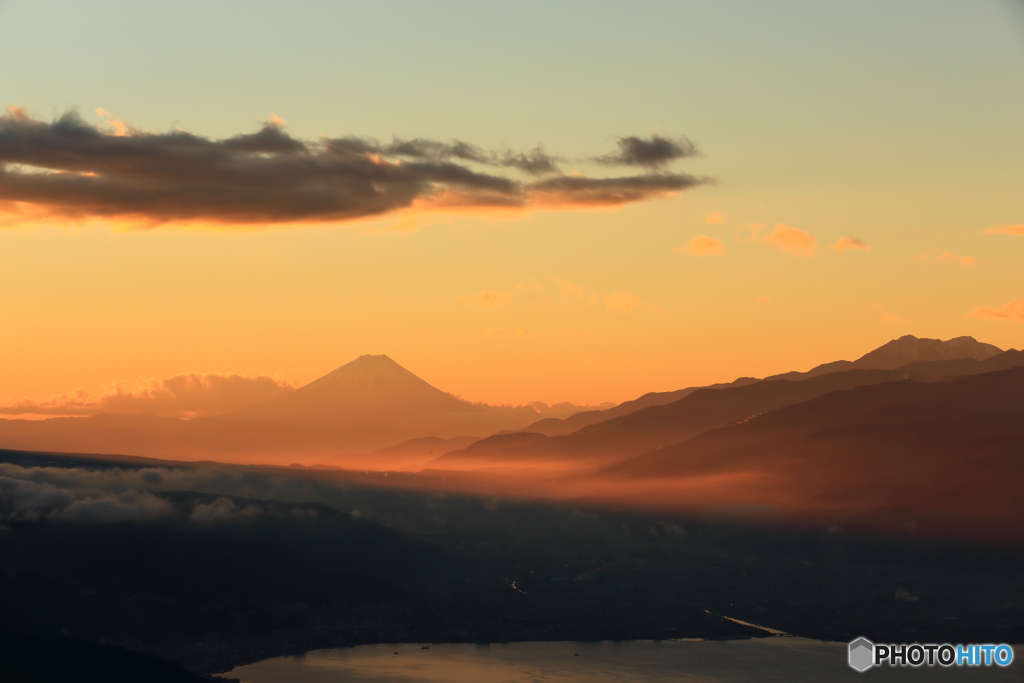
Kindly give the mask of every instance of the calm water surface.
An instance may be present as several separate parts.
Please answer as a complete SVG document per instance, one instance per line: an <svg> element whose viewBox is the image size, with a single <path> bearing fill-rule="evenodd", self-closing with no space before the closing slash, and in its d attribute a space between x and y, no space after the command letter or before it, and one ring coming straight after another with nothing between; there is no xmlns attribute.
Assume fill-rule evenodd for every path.
<svg viewBox="0 0 1024 683"><path fill-rule="evenodd" d="M313 651L301 656L276 658L240 667L225 675L250 683L652 683L671 682L702 683L742 681L793 683L825 681L855 681L875 683L889 681L962 681L999 682L1024 680L1024 669L1018 661L1006 668L990 667L895 669L881 668L858 674L846 665L846 645L784 636L752 640L722 641L535 642L481 645L463 644L430 645L428 650L417 644L377 645ZM1024 648L1015 647L1015 654L1020 658Z"/></svg>

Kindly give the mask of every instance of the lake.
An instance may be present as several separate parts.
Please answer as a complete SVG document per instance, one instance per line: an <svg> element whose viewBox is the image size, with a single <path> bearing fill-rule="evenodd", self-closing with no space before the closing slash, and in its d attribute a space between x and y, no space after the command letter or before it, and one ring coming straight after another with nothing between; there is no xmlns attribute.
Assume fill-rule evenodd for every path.
<svg viewBox="0 0 1024 683"><path fill-rule="evenodd" d="M674 682L701 683L744 681L795 683L826 681L1022 681L1021 663L1015 662L1009 667L967 667L873 668L861 675L846 664L846 645L791 637L771 637L762 639L731 641L526 642L501 644L375 645L313 651L300 656L275 658L237 668L225 675L250 683L648 683Z"/></svg>

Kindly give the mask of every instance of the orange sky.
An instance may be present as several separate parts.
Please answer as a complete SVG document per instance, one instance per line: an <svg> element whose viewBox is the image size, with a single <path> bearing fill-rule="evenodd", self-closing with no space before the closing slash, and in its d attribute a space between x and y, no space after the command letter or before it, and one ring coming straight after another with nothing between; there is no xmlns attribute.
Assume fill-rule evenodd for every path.
<svg viewBox="0 0 1024 683"><path fill-rule="evenodd" d="M751 19L697 3L630 13L609 4L591 8L585 23L549 8L523 17L496 7L463 12L456 22L410 7L400 20L367 7L333 8L316 21L264 5L236 25L226 16L207 24L232 27L185 45L176 40L188 16L155 19L139 9L49 11L47 2L0 4L0 62L10 64L0 106L24 108L16 116L46 127L72 107L108 144L185 131L211 142L258 134L261 124L317 150L332 140L383 140L356 160L363 167L406 173L423 159L396 157L391 140L467 141L480 153L474 162L449 149L440 163L458 165L462 180L439 180L451 167L428 169L432 192L421 194L419 174L370 185L393 200L356 217L291 209L293 169L252 195L231 195L257 186L206 166L136 166L123 173L101 164L99 146L72 164L30 156L0 134L0 319L0 404L73 392L101 393L120 381L131 387L188 373L266 375L301 385L365 353L385 353L436 387L481 402L618 402L652 391L780 372L858 356L904 333L944 339L965 334L1004 348L1024 346L1024 223L1019 190L1024 184L1023 18L996 2L932 12L927 4L879 14L879 8L751 5ZM648 164L619 143L630 138L694 143L688 152ZM94 188L107 181L148 183L138 202L163 197L162 208L138 209ZM31 195L26 187L56 170L94 189ZM46 55L26 40L40 21L53 33ZM247 38L256 30L275 36L273 59ZM310 38L311 24L341 27L342 35ZM550 157L558 172L523 170ZM276 159L268 147L251 158ZM374 41L388 35L386 55Z"/></svg>

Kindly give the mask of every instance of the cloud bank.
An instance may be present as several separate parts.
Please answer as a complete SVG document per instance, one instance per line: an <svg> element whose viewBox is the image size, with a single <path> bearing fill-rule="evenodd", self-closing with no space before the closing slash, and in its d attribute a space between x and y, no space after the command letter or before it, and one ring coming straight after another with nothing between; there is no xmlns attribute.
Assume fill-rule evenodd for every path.
<svg viewBox="0 0 1024 683"><path fill-rule="evenodd" d="M618 153L593 158L601 164L642 167L640 174L598 178L560 172L558 158L548 155L541 146L524 153L486 151L463 141L444 142L424 139L394 140L386 144L360 137L324 138L312 143L291 137L276 117L255 133L214 140L180 130L164 133L142 131L120 123L109 130L88 124L73 110L48 123L28 116L22 109L12 108L0 118L0 211L13 223L40 217L117 220L148 226L177 222L237 225L337 222L377 216L410 207L422 211L454 209L524 209L536 207L582 208L615 206L672 195L708 180L665 170L668 163L697 153L691 141L657 136L620 138ZM526 178L502 176L504 170L519 173Z"/></svg>
<svg viewBox="0 0 1024 683"><path fill-rule="evenodd" d="M278 379L265 376L250 377L235 375L187 373L159 381L154 380L143 386L131 390L124 383L117 384L108 392L96 395L81 391L54 397L41 401L26 399L0 406L0 414L11 415L33 414L38 415L86 416L104 413L134 414L151 413L166 417L184 418L225 413L267 401L292 391L294 387Z"/></svg>
<svg viewBox="0 0 1024 683"><path fill-rule="evenodd" d="M1024 299L1016 299L1005 303L1002 307L998 308L987 306L975 309L971 311L970 316L978 319L998 321L1011 320L1019 322L1024 322Z"/></svg>
<svg viewBox="0 0 1024 683"><path fill-rule="evenodd" d="M47 520L76 523L121 523L128 522L143 523L167 518L171 513L171 506L165 501L142 488L133 486L112 490L103 484L102 477L89 477L78 470L70 470L52 475L45 469L36 468L28 469L0 463L0 522L15 519L27 521ZM161 477L157 470L145 470L149 474ZM140 475L137 484L146 484Z"/></svg>
<svg viewBox="0 0 1024 683"><path fill-rule="evenodd" d="M247 524L267 521L274 513L274 506L242 504L225 497L214 498L208 502L183 498L177 504L159 491L174 491L184 486L205 489L219 485L245 486L244 476L229 470L152 468L108 468L96 470L81 468L25 467L0 462L0 524L11 521L45 521L80 524L168 522L177 519L203 527ZM311 510L293 510L285 515L293 521L311 521L317 514Z"/></svg>
<svg viewBox="0 0 1024 683"><path fill-rule="evenodd" d="M984 234L1002 234L1009 235L1024 236L1024 224L1019 224L1017 225L1007 225L994 227L984 230Z"/></svg>

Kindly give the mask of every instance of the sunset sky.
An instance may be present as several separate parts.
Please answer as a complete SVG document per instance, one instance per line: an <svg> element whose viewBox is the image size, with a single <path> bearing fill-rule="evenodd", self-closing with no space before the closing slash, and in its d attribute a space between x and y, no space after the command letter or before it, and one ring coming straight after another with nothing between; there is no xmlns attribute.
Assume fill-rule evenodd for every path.
<svg viewBox="0 0 1024 683"><path fill-rule="evenodd" d="M476 402L624 401L643 393L795 370L858 355L904 334L943 339L967 334L1004 348L1024 346L1024 3L1007 0L827 3L795 2L191 2L0 0L0 218L0 404L194 373L265 375L302 385L363 354L386 354L431 384Z"/></svg>

